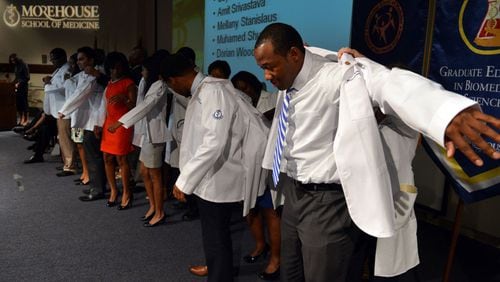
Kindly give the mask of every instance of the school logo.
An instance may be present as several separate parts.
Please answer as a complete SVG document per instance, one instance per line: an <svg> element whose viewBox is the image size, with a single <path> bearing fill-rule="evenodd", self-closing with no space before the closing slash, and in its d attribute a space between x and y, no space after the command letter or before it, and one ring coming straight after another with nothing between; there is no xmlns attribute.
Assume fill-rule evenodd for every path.
<svg viewBox="0 0 500 282"><path fill-rule="evenodd" d="M493 55L500 54L500 0L491 0L484 2L473 1L469 6L469 0L464 0L459 15L459 26L458 26L461 39L472 52L482 55ZM481 14L477 13L482 10Z"/></svg>
<svg viewBox="0 0 500 282"><path fill-rule="evenodd" d="M19 24L21 17L21 16L17 8L17 7L12 4L9 4L4 11L3 15L3 19L5 24L10 27L15 27Z"/></svg>
<svg viewBox="0 0 500 282"><path fill-rule="evenodd" d="M222 119L223 117L222 111L221 110L217 110L213 113L213 117L218 120Z"/></svg>
<svg viewBox="0 0 500 282"><path fill-rule="evenodd" d="M377 54L381 54L386 53L394 49L397 45L401 37L404 25L404 17L403 10L399 3L395 0L383 0L373 7L365 23L364 38L370 50Z"/></svg>

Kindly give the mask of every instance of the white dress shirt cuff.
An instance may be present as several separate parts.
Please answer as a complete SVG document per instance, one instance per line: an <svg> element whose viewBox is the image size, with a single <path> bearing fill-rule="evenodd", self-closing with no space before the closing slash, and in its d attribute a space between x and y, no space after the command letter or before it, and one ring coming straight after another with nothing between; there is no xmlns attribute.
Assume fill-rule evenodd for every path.
<svg viewBox="0 0 500 282"><path fill-rule="evenodd" d="M187 177L186 175L181 173L178 178L175 184L182 192L189 195L193 193L194 189L194 187L189 187Z"/></svg>
<svg viewBox="0 0 500 282"><path fill-rule="evenodd" d="M430 138L443 147L444 147L445 143L445 132L447 127L453 118L459 113L465 109L475 105L477 106L477 103L475 101L467 99L449 99L439 107L431 121L428 128L429 132L428 133Z"/></svg>

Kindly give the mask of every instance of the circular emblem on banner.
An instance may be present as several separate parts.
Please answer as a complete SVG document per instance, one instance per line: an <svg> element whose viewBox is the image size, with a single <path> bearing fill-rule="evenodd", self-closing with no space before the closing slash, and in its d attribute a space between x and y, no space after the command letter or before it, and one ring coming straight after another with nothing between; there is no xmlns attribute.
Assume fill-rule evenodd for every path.
<svg viewBox="0 0 500 282"><path fill-rule="evenodd" d="M10 27L14 27L18 25L21 17L19 12L17 9L17 7L12 4L11 4L7 6L3 14L3 19L6 25Z"/></svg>
<svg viewBox="0 0 500 282"><path fill-rule="evenodd" d="M404 16L403 11L399 3L394 0L384 0L375 5L370 12L365 24L364 37L367 44L371 51L377 54L387 53L395 48L400 40L404 24Z"/></svg>

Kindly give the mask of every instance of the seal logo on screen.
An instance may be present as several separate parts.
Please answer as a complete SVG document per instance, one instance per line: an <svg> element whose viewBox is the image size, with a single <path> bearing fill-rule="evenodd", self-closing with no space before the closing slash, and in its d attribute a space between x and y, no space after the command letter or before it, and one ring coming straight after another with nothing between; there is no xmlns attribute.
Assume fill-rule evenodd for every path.
<svg viewBox="0 0 500 282"><path fill-rule="evenodd" d="M473 1L469 6L469 0L464 0L461 7L459 15L458 27L461 39L472 52L482 55L495 55L500 54L500 0L491 0L484 2Z"/></svg>
<svg viewBox="0 0 500 282"><path fill-rule="evenodd" d="M9 4L4 11L3 15L3 19L5 24L10 27L15 27L19 24L21 17L21 16L17 8L17 7L12 4Z"/></svg>
<svg viewBox="0 0 500 282"><path fill-rule="evenodd" d="M373 7L365 23L364 35L365 41L370 49L372 51L377 54L381 54L386 53L394 49L397 45L401 37L404 25L404 17L403 10L398 1L392 0L383 0Z"/></svg>

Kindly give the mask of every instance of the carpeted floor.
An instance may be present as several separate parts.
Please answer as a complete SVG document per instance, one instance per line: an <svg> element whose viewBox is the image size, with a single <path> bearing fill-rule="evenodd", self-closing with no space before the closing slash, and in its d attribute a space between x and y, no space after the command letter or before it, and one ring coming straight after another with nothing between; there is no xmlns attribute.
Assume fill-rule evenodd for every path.
<svg viewBox="0 0 500 282"><path fill-rule="evenodd" d="M204 263L199 221L185 222L180 220L182 212L172 209L172 202L166 202L167 223L154 228L144 228L139 219L147 208L144 192L135 193L134 208L120 212L115 208L107 208L104 200L87 203L80 202L77 198L81 195L81 186L74 186L73 181L76 177L56 177L57 157L46 156L46 162L26 165L21 163L31 155L25 148L31 144L12 132L0 132L0 281L204 281L191 275L187 272L188 265ZM500 250L461 237L451 281L500 281ZM440 281L447 255L449 232L421 222L419 229L421 264L412 272L400 277L398 281ZM237 281L260 281L256 275L264 266L263 262L253 265L242 263ZM253 245L248 230L244 229L240 237L241 249L240 257L250 251ZM15 181L14 174L20 175L22 179Z"/></svg>

